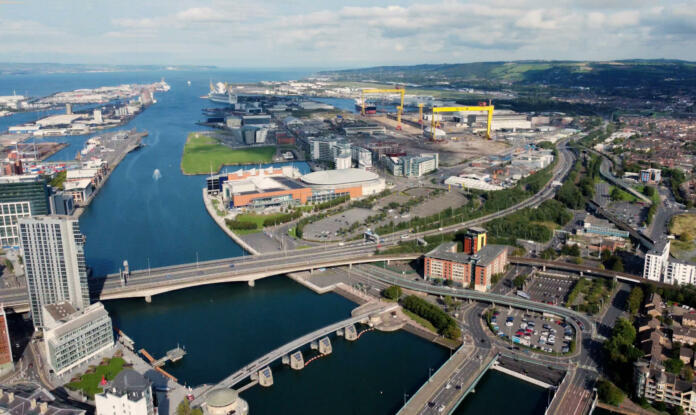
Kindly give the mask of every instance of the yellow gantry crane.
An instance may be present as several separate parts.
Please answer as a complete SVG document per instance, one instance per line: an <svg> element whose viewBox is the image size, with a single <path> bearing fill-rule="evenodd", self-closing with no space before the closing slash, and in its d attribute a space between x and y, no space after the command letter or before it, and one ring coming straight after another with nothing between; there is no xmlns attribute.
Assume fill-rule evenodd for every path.
<svg viewBox="0 0 696 415"><path fill-rule="evenodd" d="M373 88L366 88L361 90L361 115L365 115L365 94L390 93L396 93L400 94L400 104L397 108L397 125L396 129L401 131L401 119L404 105L405 89L401 87L391 89Z"/></svg>
<svg viewBox="0 0 696 415"><path fill-rule="evenodd" d="M435 116L436 113L449 112L487 111L487 125L486 138L490 140L491 138L491 125L494 108L494 105L480 105L478 106L472 106L450 107L432 107L431 126L432 140L436 139L435 138L435 129L436 125Z"/></svg>

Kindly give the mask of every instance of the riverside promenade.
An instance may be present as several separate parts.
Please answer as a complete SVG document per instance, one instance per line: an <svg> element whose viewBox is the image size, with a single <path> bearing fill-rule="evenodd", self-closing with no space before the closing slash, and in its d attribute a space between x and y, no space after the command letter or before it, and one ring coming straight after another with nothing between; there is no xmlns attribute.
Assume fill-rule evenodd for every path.
<svg viewBox="0 0 696 415"><path fill-rule="evenodd" d="M204 187L202 190L202 197L207 211L211 217L224 232L229 236L241 247L248 252L253 255L258 255L261 253L250 245L226 226L225 217L218 216L215 206L213 206L212 201L207 195L207 191Z"/></svg>

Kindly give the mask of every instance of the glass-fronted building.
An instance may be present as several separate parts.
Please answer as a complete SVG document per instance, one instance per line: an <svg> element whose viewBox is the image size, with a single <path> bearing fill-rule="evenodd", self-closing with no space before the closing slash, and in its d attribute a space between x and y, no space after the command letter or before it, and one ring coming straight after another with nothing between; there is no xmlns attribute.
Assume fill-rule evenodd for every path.
<svg viewBox="0 0 696 415"><path fill-rule="evenodd" d="M18 176L0 176L0 247L15 247L19 245L19 237L17 223L20 218L38 215L49 215L49 189L44 179L37 175L22 175Z"/></svg>

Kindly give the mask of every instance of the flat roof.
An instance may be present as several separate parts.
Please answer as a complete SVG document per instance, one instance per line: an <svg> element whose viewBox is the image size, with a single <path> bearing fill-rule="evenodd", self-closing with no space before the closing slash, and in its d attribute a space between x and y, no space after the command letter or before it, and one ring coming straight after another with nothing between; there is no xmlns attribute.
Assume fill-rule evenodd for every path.
<svg viewBox="0 0 696 415"><path fill-rule="evenodd" d="M328 170L313 172L302 176L300 180L310 185L337 185L373 181L379 179L378 175L372 172L366 170L355 168L347 168L349 169L332 170Z"/></svg>

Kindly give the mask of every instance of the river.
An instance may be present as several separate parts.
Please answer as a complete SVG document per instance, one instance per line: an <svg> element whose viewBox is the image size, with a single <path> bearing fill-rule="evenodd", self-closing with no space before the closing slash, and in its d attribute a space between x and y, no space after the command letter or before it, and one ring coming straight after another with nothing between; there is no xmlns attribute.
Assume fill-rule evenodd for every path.
<svg viewBox="0 0 696 415"><path fill-rule="evenodd" d="M88 263L96 276L116 271L126 258L132 270L240 255L243 251L219 229L205 211L200 195L204 182L202 176L184 176L179 167L181 153L188 132L203 129L193 124L202 118L200 109L212 105L199 97L207 93L209 80L239 82L294 79L307 74L302 72L240 71L219 71L197 72L170 71L152 72L131 72L5 76L0 79L0 95L27 92L34 96L65 90L128 83L151 83L164 77L172 88L169 92L156 94L157 102L122 128L146 130L145 147L125 157L80 219L81 230L87 237L86 254ZM347 317L354 304L335 294L317 295L282 276L259 281L254 288L241 284L201 287L155 296L151 305L139 300L108 301L106 305L116 325L154 355L158 357L178 343L186 347L188 354L183 360L167 368L188 385L214 382L277 346L315 329ZM304 371L296 372L279 366L274 374L275 386L265 389L257 386L243 393L254 414L299 414L303 413L370 414L394 413L401 405L405 394L413 394L426 378L429 369L438 367L450 356L447 350L404 332L390 333L369 332L353 343L333 338L334 354L310 364ZM473 396L465 401L464 405L483 405L503 391L520 390L523 395L535 402L545 396L544 391L520 384L513 378L492 374L493 382L487 376ZM71 160L91 135L51 139L70 143L69 147L52 156L50 160ZM0 119L0 130L47 114L23 113ZM519 414L539 413L534 409L515 411ZM488 413L508 413L509 406ZM460 413L478 413L475 406ZM152 177L156 168L160 171L161 178ZM483 389L492 382L497 387Z"/></svg>

